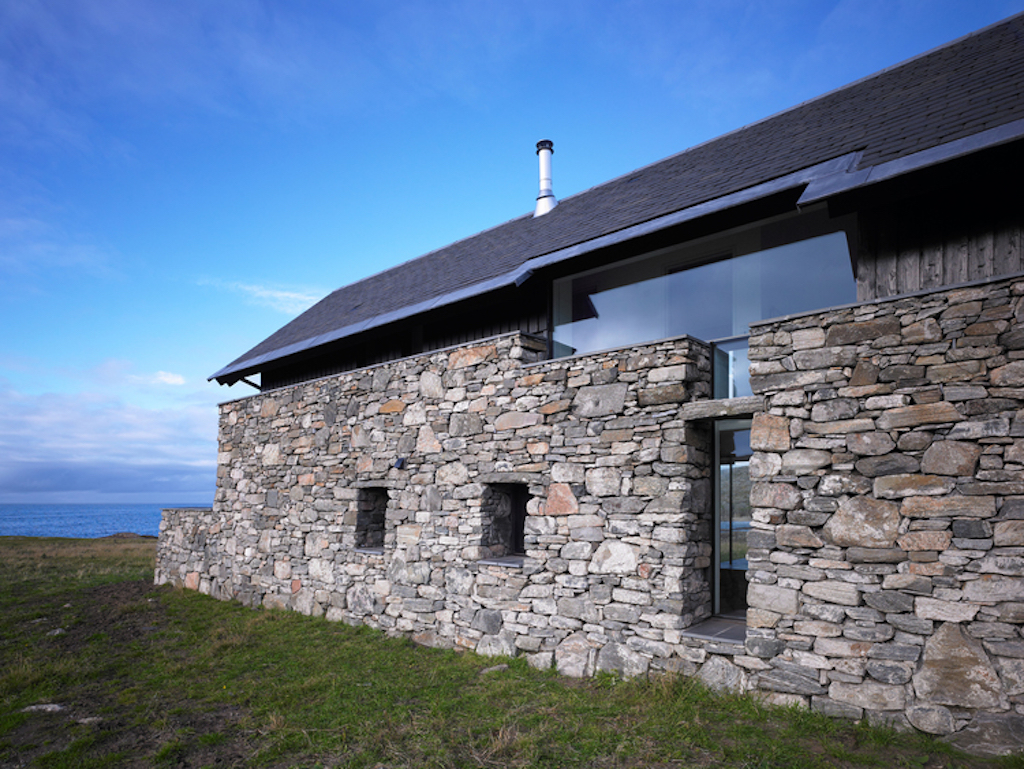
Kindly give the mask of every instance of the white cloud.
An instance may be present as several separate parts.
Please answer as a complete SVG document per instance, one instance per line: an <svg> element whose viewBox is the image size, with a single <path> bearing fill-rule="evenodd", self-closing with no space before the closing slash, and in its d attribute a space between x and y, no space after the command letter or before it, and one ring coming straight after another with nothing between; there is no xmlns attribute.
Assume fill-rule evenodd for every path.
<svg viewBox="0 0 1024 769"><path fill-rule="evenodd" d="M178 374L162 371L158 371L151 379L156 383L177 386L184 385L186 381L184 377Z"/></svg>
<svg viewBox="0 0 1024 769"><path fill-rule="evenodd" d="M163 385L180 386L186 383L185 377L181 375L164 371L157 371L156 373L144 375L133 375L129 377L131 381L151 385Z"/></svg>
<svg viewBox="0 0 1024 769"><path fill-rule="evenodd" d="M293 316L303 312L325 296L329 292L310 289L294 290L270 287L256 284L239 282L228 282L216 280L204 279L199 281L199 285L206 285L241 294L247 297L252 303L268 307L282 313Z"/></svg>

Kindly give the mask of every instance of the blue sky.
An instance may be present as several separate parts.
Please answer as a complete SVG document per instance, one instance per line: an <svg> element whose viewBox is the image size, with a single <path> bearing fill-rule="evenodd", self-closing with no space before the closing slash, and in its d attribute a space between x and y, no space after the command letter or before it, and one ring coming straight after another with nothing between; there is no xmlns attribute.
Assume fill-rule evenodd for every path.
<svg viewBox="0 0 1024 769"><path fill-rule="evenodd" d="M217 0L4 0L0 16L0 502L138 502L210 504L214 491L217 403L254 392L243 383L227 389L205 379L333 289L532 210L537 188L536 140L554 139L554 194L568 196L854 80L1023 10L1024 0L781 0L766 2L436 0L373 2Z"/></svg>

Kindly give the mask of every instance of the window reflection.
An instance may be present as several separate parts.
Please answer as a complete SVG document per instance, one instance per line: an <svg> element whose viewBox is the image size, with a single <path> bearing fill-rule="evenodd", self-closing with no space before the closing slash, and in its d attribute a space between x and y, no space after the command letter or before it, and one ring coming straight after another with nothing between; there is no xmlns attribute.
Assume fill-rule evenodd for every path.
<svg viewBox="0 0 1024 769"><path fill-rule="evenodd" d="M745 420L719 422L716 426L718 451L718 476L716 480L716 525L719 540L715 543L715 614L742 616L746 608L747 534L751 527L752 517L749 499L750 490L749 461L751 455L749 422Z"/></svg>
<svg viewBox="0 0 1024 769"><path fill-rule="evenodd" d="M856 291L845 233L841 231L737 256L725 254L697 266L679 267L686 257L684 248L558 280L554 285L555 355L591 352L685 334L707 341L724 340L715 361L726 367L716 380L716 397L734 397L749 393L745 338L749 333L749 324L758 320L854 302Z"/></svg>

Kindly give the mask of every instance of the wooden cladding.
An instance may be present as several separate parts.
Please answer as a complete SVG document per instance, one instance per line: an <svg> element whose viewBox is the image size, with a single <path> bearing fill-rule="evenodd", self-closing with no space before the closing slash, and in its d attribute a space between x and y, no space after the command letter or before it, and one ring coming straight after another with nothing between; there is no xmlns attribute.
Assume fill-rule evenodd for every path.
<svg viewBox="0 0 1024 769"><path fill-rule="evenodd" d="M962 194L954 198L933 196L923 202L921 199L860 213L860 245L857 262L857 301L866 301L1024 271L1024 246L1021 241L1024 222L1024 205L1021 198L979 201L965 200Z"/></svg>

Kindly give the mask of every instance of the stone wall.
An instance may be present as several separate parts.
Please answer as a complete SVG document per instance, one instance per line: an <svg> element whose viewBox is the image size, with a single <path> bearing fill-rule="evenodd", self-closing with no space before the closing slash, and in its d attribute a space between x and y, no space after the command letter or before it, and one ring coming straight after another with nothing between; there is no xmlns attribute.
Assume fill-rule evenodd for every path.
<svg viewBox="0 0 1024 769"><path fill-rule="evenodd" d="M758 648L763 665L750 684L797 698L825 713L910 724L929 733L945 734L997 718L1023 732L1024 692L1024 330L1024 283L1007 280L754 325L750 353L753 389L765 397L767 412L754 418L751 468L755 529L749 541L748 648Z"/></svg>
<svg viewBox="0 0 1024 769"><path fill-rule="evenodd" d="M686 337L627 349L555 361L541 361L544 345L529 337L513 334L253 396L221 406L217 494L212 511L167 511L161 531L157 578L256 606L280 607L411 635L422 643L471 649L486 654L527 654L533 664L580 676L604 668L630 674L677 667L703 655L683 643L679 631L709 616L710 496L708 432L678 418L681 404L711 397L709 347ZM525 556L511 558L497 539L495 492L517 488L526 493ZM387 500L382 543L363 532L375 499Z"/></svg>
<svg viewBox="0 0 1024 769"><path fill-rule="evenodd" d="M695 675L716 688L761 691L770 702L804 705L829 714L907 725L938 734L1012 728L1024 732L1024 283L1016 278L764 322L752 327L750 354L754 398L711 401L709 347L688 337L547 362L538 339L512 334L273 391L221 405L218 490L213 510L165 510L155 578L254 606L287 608L411 636L423 644L529 657L530 664L577 676L607 669L631 676L661 670ZM696 626L710 615L712 420L753 413L748 608L745 638L713 638ZM508 512L521 494L526 500L525 555L508 555Z"/></svg>

